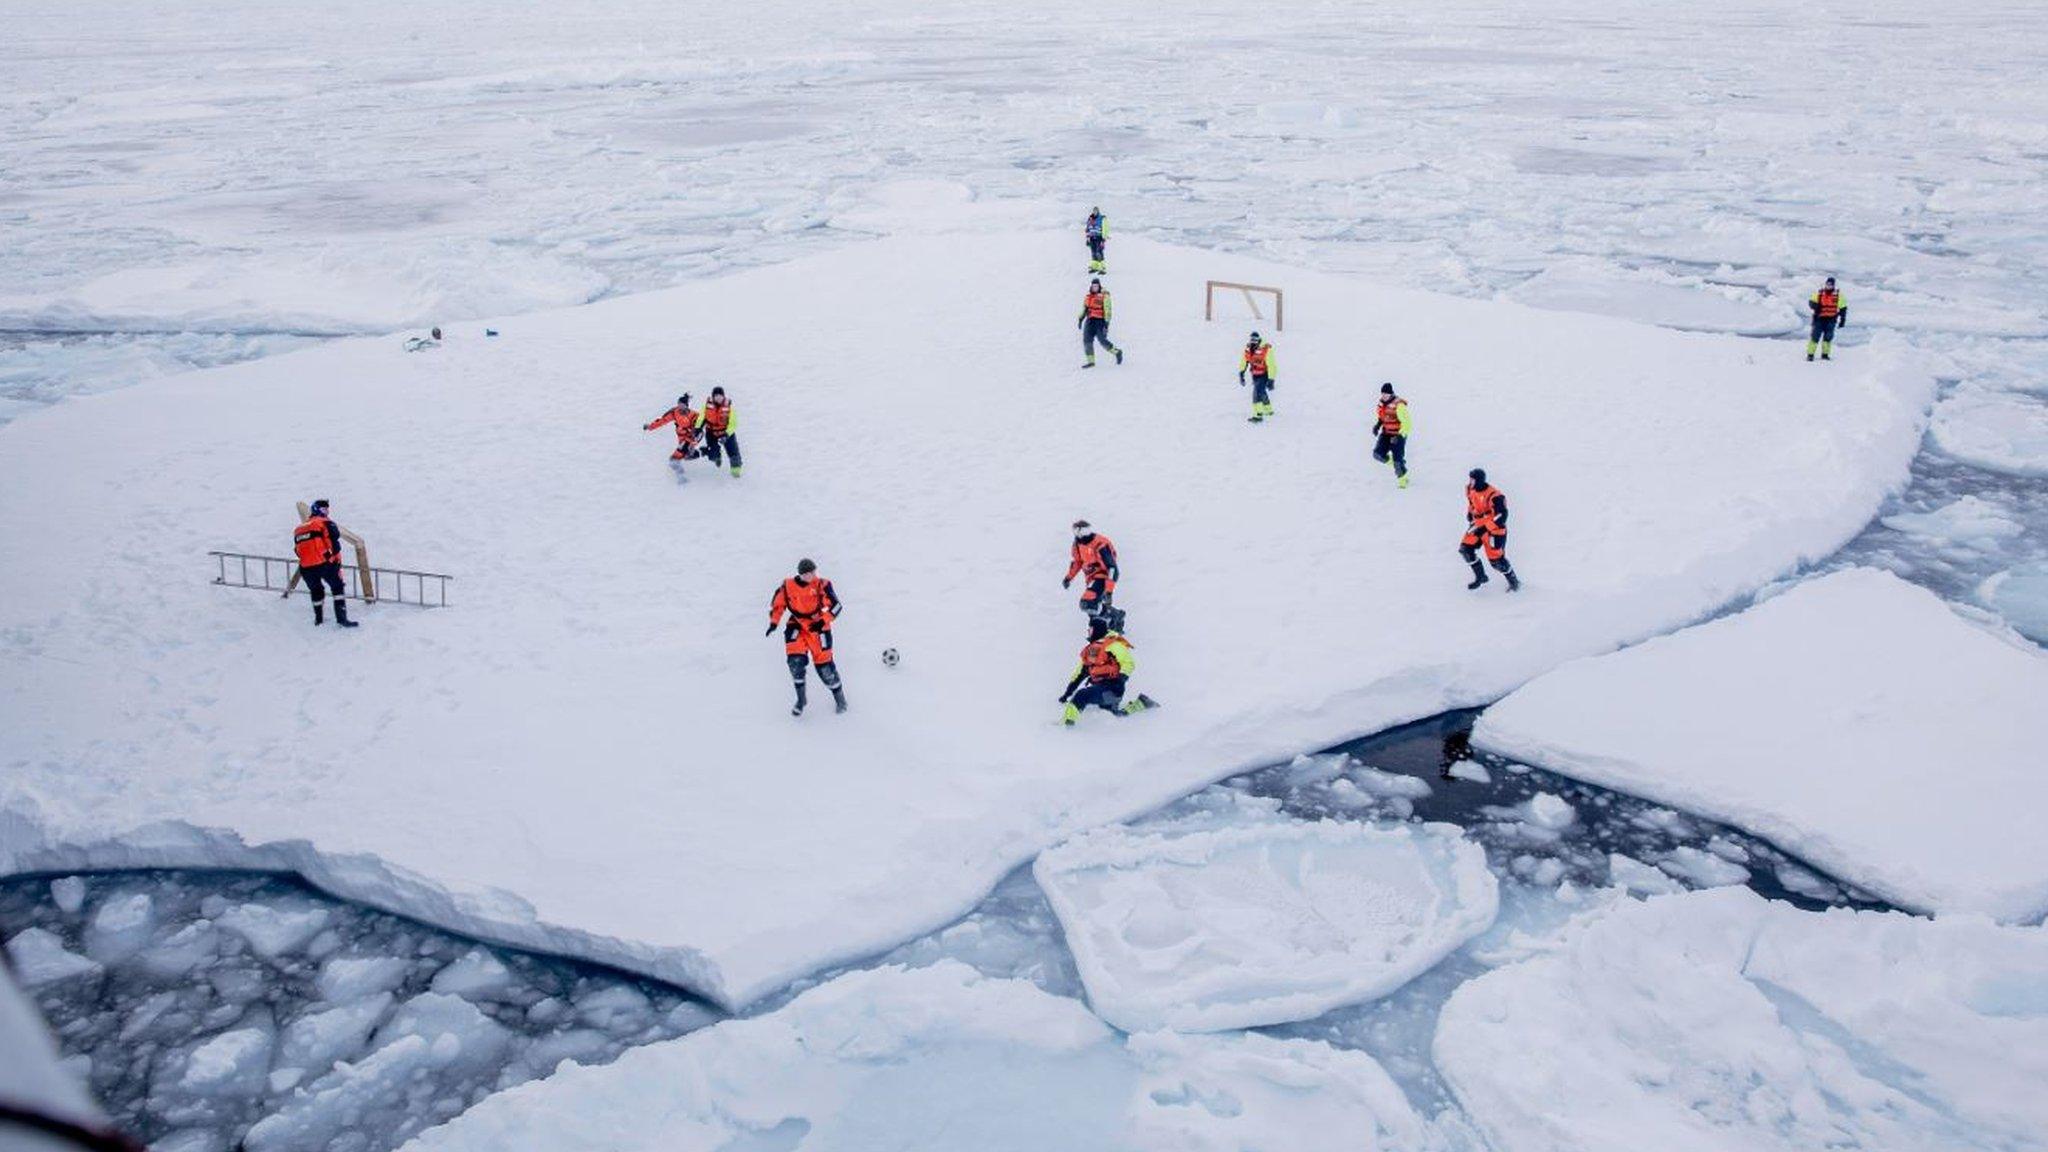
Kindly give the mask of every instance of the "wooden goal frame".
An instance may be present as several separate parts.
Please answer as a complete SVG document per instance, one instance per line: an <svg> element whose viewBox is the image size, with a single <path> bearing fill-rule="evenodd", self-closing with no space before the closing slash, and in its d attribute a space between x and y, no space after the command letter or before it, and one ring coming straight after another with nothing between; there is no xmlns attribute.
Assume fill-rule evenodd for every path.
<svg viewBox="0 0 2048 1152"><path fill-rule="evenodd" d="M339 530L342 540L353 547L358 578L358 596L364 603L375 603L377 598L375 583L366 545L360 536L344 528ZM295 567L287 581L283 596L288 598L297 586L301 578L301 572ZM301 501L296 504L301 523L310 518L311 510L306 502Z"/></svg>
<svg viewBox="0 0 2048 1152"><path fill-rule="evenodd" d="M1254 293L1268 293L1274 298L1274 327L1276 331L1284 331L1284 293L1280 288L1217 280L1206 280L1205 285L1204 321L1214 319L1214 300L1217 289L1238 290L1242 293L1255 319L1263 322L1265 318L1259 309Z"/></svg>

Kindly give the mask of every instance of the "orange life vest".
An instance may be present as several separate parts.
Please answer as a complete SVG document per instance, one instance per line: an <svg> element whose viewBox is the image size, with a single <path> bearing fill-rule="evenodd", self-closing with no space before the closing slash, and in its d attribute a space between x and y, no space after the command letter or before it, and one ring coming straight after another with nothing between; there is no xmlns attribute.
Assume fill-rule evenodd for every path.
<svg viewBox="0 0 2048 1152"><path fill-rule="evenodd" d="M1128 640L1118 634L1112 633L1101 640L1089 642L1082 651L1081 662L1089 680L1098 683L1114 679L1123 675L1122 668L1111 649L1112 645L1120 643L1128 646Z"/></svg>
<svg viewBox="0 0 2048 1152"><path fill-rule="evenodd" d="M313 515L295 529L293 536L294 549L301 568L314 567L332 562L336 557L329 531L330 522L325 516Z"/></svg>
<svg viewBox="0 0 2048 1152"><path fill-rule="evenodd" d="M1389 435L1397 435L1401 433L1401 421L1398 408L1402 402L1399 397L1388 397L1380 400L1378 404L1378 419L1382 432Z"/></svg>
<svg viewBox="0 0 2048 1152"><path fill-rule="evenodd" d="M829 581L821 577L815 578L807 584L793 576L784 580L774 599L772 610L786 609L792 617L815 625L829 625L829 619L824 616L824 610L831 600L831 587Z"/></svg>
<svg viewBox="0 0 2048 1152"><path fill-rule="evenodd" d="M1105 319L1107 308L1107 294L1103 292L1095 292L1091 291L1085 296L1084 305L1087 316L1092 319Z"/></svg>
<svg viewBox="0 0 2048 1152"><path fill-rule="evenodd" d="M1817 308L1817 316L1822 320L1835 318L1839 312L1840 298L1838 290L1834 289L1823 288L1816 294Z"/></svg>
<svg viewBox="0 0 2048 1152"><path fill-rule="evenodd" d="M1073 546L1073 561L1080 573L1090 580L1100 580L1109 578L1109 567L1103 558L1104 550L1114 553L1114 546L1107 536L1097 532L1085 541L1076 541Z"/></svg>
<svg viewBox="0 0 2048 1152"><path fill-rule="evenodd" d="M1245 365L1252 375L1263 377L1270 376L1268 362L1271 345L1262 343L1256 348L1247 348L1244 357Z"/></svg>
<svg viewBox="0 0 2048 1152"><path fill-rule="evenodd" d="M1467 491L1468 505L1471 522L1476 526L1483 526L1498 534L1500 528L1495 519L1497 514L1494 507L1495 498L1501 495L1499 490L1490 484L1482 488L1468 482Z"/></svg>
<svg viewBox="0 0 2048 1152"><path fill-rule="evenodd" d="M707 402L703 411L703 421L708 434L713 438L723 437L731 420L731 404L729 400L723 401L712 400Z"/></svg>

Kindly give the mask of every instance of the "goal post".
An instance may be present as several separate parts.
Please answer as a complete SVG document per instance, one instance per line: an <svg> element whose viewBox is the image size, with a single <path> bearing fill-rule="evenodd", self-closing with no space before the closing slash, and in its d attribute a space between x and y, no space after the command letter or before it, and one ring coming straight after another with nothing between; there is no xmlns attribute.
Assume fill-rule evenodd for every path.
<svg viewBox="0 0 2048 1152"><path fill-rule="evenodd" d="M1214 320L1216 294L1219 289L1237 291L1242 293L1254 319L1264 322L1255 293L1271 295L1273 303L1274 321L1273 326L1276 331L1284 331L1284 294L1280 288L1217 280L1206 280L1205 285L1205 297L1204 314L1205 320Z"/></svg>
<svg viewBox="0 0 2048 1152"><path fill-rule="evenodd" d="M343 541L351 545L355 554L359 598L366 603L374 603L377 599L375 583L366 545L360 536L346 529L340 529L339 533ZM301 573L295 566L289 578L283 595L288 598L301 580ZM298 514L302 523L311 516L311 510L307 503L302 501L297 504Z"/></svg>

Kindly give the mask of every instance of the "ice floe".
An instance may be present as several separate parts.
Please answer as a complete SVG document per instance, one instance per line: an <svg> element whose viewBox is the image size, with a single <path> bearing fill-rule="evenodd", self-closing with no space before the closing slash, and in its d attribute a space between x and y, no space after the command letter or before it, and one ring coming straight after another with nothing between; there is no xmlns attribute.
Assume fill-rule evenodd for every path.
<svg viewBox="0 0 2048 1152"><path fill-rule="evenodd" d="M1935 445L1945 454L1978 467L2027 477L2048 477L2048 403L2039 397L2020 393L1973 390L1952 395L1936 405L1929 432Z"/></svg>
<svg viewBox="0 0 2048 1152"><path fill-rule="evenodd" d="M1212 1031L1306 1019L1343 1004L1386 995L1489 927L1498 908L1498 889L1481 846L1448 824L1375 826L1337 821L1304 822L1254 815L1218 823L1208 818L1105 828L1084 834L1040 855L1032 870L1062 922L1091 1004L1105 1020L1129 1031L1161 1029Z"/></svg>
<svg viewBox="0 0 2048 1152"><path fill-rule="evenodd" d="M637 1049L602 1070L567 1065L550 1078L498 1094L406 1146L407 1151L689 1152L741 1148L886 1148L907 1152L998 1152L1263 1149L1273 1152L1441 1148L1441 1137L1369 1056L1311 1041L1157 1033L1120 1037L1075 1001L1046 994L1026 982L985 978L955 961L920 969L884 968L851 973L809 991L769 1015L727 1022L674 1042Z"/></svg>
<svg viewBox="0 0 2048 1152"><path fill-rule="evenodd" d="M1610 655L1571 663L1540 677L1486 711L1475 729L1473 742L1499 754L1732 823L1898 904L1916 909L1984 912L2008 920L2033 920L2048 912L2048 841L2030 831L2048 795L2040 751L2048 742L2048 657L2009 637L1964 620L1933 595L1882 571L1852 568L1801 584L1748 610ZM1689 848L1663 865L1697 883L1735 882L1740 865Z"/></svg>
<svg viewBox="0 0 2048 1152"><path fill-rule="evenodd" d="M0 815L0 870L183 865L294 869L336 893L485 938L603 959L743 1005L806 972L892 946L961 914L1016 864L1083 829L1130 817L1227 774L1409 720L1491 700L1554 664L1667 630L1844 543L1907 473L1932 383L1913 358L1877 339L1818 390L1798 385L1808 367L1736 339L1428 295L1131 238L1118 240L1116 332L1129 362L1080 373L1072 236L971 231L900 236L706 283L506 321L499 339L459 327L433 356L406 356L392 340L348 341L64 403L0 430ZM377 607L346 637L313 630L305 602L208 586L208 548L285 552L294 501L326 496L381 562L455 573L453 608ZM1099 714L1066 732L1050 704L1082 641L1080 615L1060 585L1068 522L1085 514L1119 542L1141 687L1168 707L1125 723ZM838 635L854 711L790 722L782 654L760 634L768 591L804 555L816 557L849 606ZM695 382L675 378L711 334L749 352L719 370L745 421L746 477L705 474L679 490L642 422ZM1233 372L1251 317L1205 324L1186 298L1207 276L1282 283L1289 293L1276 421L1250 429ZM1468 592L1457 554L1465 470L1478 463L1510 494L1525 593ZM1365 455L1378 380L1399 380L1423 422L1406 491ZM1003 406L1018 396L1083 406L1118 435L1110 464L1091 437L1048 436ZM914 296L958 355L914 359L876 338ZM1288 461L1248 479L1189 446L1254 436ZM921 450L898 453L818 430L864 428L885 396ZM972 659L934 604L986 599ZM1726 420L1730 379L1773 395L1771 422ZM979 206L913 185L888 207L935 218ZM654 722L681 702L714 733L681 746Z"/></svg>
<svg viewBox="0 0 2048 1152"><path fill-rule="evenodd" d="M1451 994L1433 1044L1438 1066L1475 1124L1498 1152L1638 1152L1642 1149L1798 1152L1833 1146L1928 1152L1959 1148L2036 1148L2048 1124L2048 1106L2037 1086L2048 1078L2048 929L1999 926L1976 916L1924 920L1898 913L1801 910L1733 888L1620 902L1589 913L1528 957L1481 976Z"/></svg>

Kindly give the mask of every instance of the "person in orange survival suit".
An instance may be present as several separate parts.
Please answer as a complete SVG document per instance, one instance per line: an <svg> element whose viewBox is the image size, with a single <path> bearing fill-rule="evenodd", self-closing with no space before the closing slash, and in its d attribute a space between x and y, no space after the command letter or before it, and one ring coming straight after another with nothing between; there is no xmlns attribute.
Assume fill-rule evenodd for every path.
<svg viewBox="0 0 2048 1152"><path fill-rule="evenodd" d="M1488 563L1505 577L1510 592L1519 590L1521 583L1504 553L1508 510L1506 498L1500 490L1490 485L1483 469L1475 468L1469 471L1467 529L1459 549L1461 557L1470 565L1474 577L1467 588L1475 591L1490 580L1478 558L1477 552L1483 542Z"/></svg>
<svg viewBox="0 0 2048 1152"><path fill-rule="evenodd" d="M796 575L783 581L772 596L767 634L772 635L779 626L784 628L785 651L796 698L790 714L800 716L807 705L805 671L807 661L817 667L819 678L832 691L836 712L844 713L848 706L833 656L831 626L843 607L829 580L818 575L815 563L807 558L798 562ZM783 619L785 611L789 615L785 626Z"/></svg>
<svg viewBox="0 0 2048 1152"><path fill-rule="evenodd" d="M329 502L323 498L311 502L309 517L294 530L293 543L300 570L312 599L315 626L324 624L324 598L330 591L333 597L336 624L344 628L358 627L348 617L345 605L345 588L341 571L340 530L329 516Z"/></svg>
<svg viewBox="0 0 2048 1152"><path fill-rule="evenodd" d="M690 406L692 397L687 392L678 397L675 406L642 427L649 431L673 424L678 444L670 459L671 463L679 472L683 461L700 458L697 443L703 417Z"/></svg>
<svg viewBox="0 0 2048 1152"><path fill-rule="evenodd" d="M1121 629L1125 613L1113 606L1113 595L1120 572L1115 547L1106 535L1096 532L1086 520L1077 520L1072 526L1074 537L1069 568L1062 582L1063 588L1069 588L1077 574L1086 581L1079 603L1080 608L1091 617L1100 617L1108 621L1112 629Z"/></svg>

